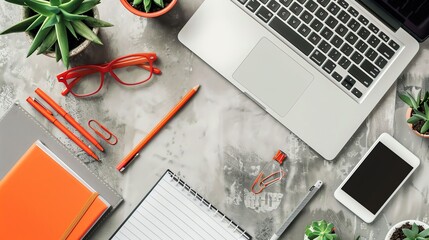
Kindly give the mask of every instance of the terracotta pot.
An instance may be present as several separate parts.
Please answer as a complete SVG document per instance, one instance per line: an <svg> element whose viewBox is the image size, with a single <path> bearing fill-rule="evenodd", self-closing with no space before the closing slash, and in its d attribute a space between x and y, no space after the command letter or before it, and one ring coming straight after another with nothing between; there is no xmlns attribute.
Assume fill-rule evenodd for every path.
<svg viewBox="0 0 429 240"><path fill-rule="evenodd" d="M417 135L423 138L429 138L429 134L425 133L427 134L422 134L419 132L414 130L412 124L408 124L411 130ZM411 116L412 112L412 108L408 108L407 112L406 113L406 120L408 120Z"/></svg>
<svg viewBox="0 0 429 240"><path fill-rule="evenodd" d="M81 43L81 44L74 48L70 50L69 55L69 57L72 57L77 55L87 48L90 44L92 42L86 39ZM99 19L99 13L97 7L95 7L92 9L94 17L95 18ZM25 18L29 17L29 13L30 13L29 9L25 7L23 11L23 17ZM42 54L54 58L56 57L56 55L54 51L50 51ZM100 28L94 28L91 30L95 33L94 34L98 35L99 29ZM25 32L32 40L34 37L32 35L27 32ZM68 36L73 37L72 35L68 33Z"/></svg>
<svg viewBox="0 0 429 240"><path fill-rule="evenodd" d="M139 16L147 18L153 18L158 17L165 14L171 10L177 2L177 0L172 0L167 7L163 8L163 9L156 12L152 12L148 13L140 11L136 9L126 0L121 0L121 2L127 10L136 15Z"/></svg>
<svg viewBox="0 0 429 240"><path fill-rule="evenodd" d="M386 235L385 240L390 240L391 236L395 230L395 229L400 227L406 223L408 222L412 225L413 223L417 223L415 224L423 226L423 228L428 229L429 227L429 225L423 222L416 220L405 220L407 221L402 221L396 224L390 229Z"/></svg>

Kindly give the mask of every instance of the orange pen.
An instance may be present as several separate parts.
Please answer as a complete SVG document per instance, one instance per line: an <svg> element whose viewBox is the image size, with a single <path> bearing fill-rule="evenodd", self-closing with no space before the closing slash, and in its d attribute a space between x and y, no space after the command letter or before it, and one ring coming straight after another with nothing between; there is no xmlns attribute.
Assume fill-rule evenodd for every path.
<svg viewBox="0 0 429 240"><path fill-rule="evenodd" d="M55 101L39 88L38 87L35 91L38 95L56 111L60 115L69 123L81 134L87 139L95 146L101 151L104 151L104 149L90 133L89 133L76 121L58 104Z"/></svg>
<svg viewBox="0 0 429 240"><path fill-rule="evenodd" d="M94 159L99 160L99 159L91 149L87 146L60 122L56 119L50 111L44 107L39 103L38 103L36 99L29 97L28 96L27 101L31 105L40 113L47 119L52 123L68 137L74 142L89 155L94 158Z"/></svg>
<svg viewBox="0 0 429 240"><path fill-rule="evenodd" d="M131 161L138 157L139 153L144 146L159 132L176 113L191 99L198 90L200 86L201 85L197 85L187 93L177 105L164 117L146 137L127 155L116 168L120 172L124 171Z"/></svg>

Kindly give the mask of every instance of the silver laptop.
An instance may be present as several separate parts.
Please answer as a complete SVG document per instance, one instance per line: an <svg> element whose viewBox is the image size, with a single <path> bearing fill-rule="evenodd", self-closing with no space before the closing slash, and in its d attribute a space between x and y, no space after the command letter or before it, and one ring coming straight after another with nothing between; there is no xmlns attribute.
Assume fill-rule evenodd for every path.
<svg viewBox="0 0 429 240"><path fill-rule="evenodd" d="M419 42L427 38L429 30L429 0L363 0L359 1L345 0L206 0L179 33L179 40L197 55L326 159L333 160L336 156L416 54L419 48Z"/></svg>

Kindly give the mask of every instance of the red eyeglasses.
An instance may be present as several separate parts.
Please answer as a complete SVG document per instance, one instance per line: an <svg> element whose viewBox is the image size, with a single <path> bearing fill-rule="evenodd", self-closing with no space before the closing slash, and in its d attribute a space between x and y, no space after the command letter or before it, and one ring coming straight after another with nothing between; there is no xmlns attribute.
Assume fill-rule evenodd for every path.
<svg viewBox="0 0 429 240"><path fill-rule="evenodd" d="M65 96L70 92L77 97L86 97L91 96L97 93L102 89L105 78L105 74L108 73L118 82L123 85L132 86L142 84L150 80L153 74L161 74L161 70L153 66L153 62L157 60L157 57L155 53L137 53L118 58L108 63L99 65L86 65L73 68L57 75L57 80L65 85L66 89L61 94Z"/></svg>

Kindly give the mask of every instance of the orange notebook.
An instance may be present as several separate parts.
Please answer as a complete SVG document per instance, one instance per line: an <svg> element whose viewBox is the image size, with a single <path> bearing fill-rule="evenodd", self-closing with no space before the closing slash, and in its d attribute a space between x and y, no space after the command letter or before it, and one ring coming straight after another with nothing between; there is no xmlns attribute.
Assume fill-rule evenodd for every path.
<svg viewBox="0 0 429 240"><path fill-rule="evenodd" d="M82 239L86 234L107 210L110 206L98 194L39 141L35 142L0 182L0 239L13 239L17 240L36 239Z"/></svg>

